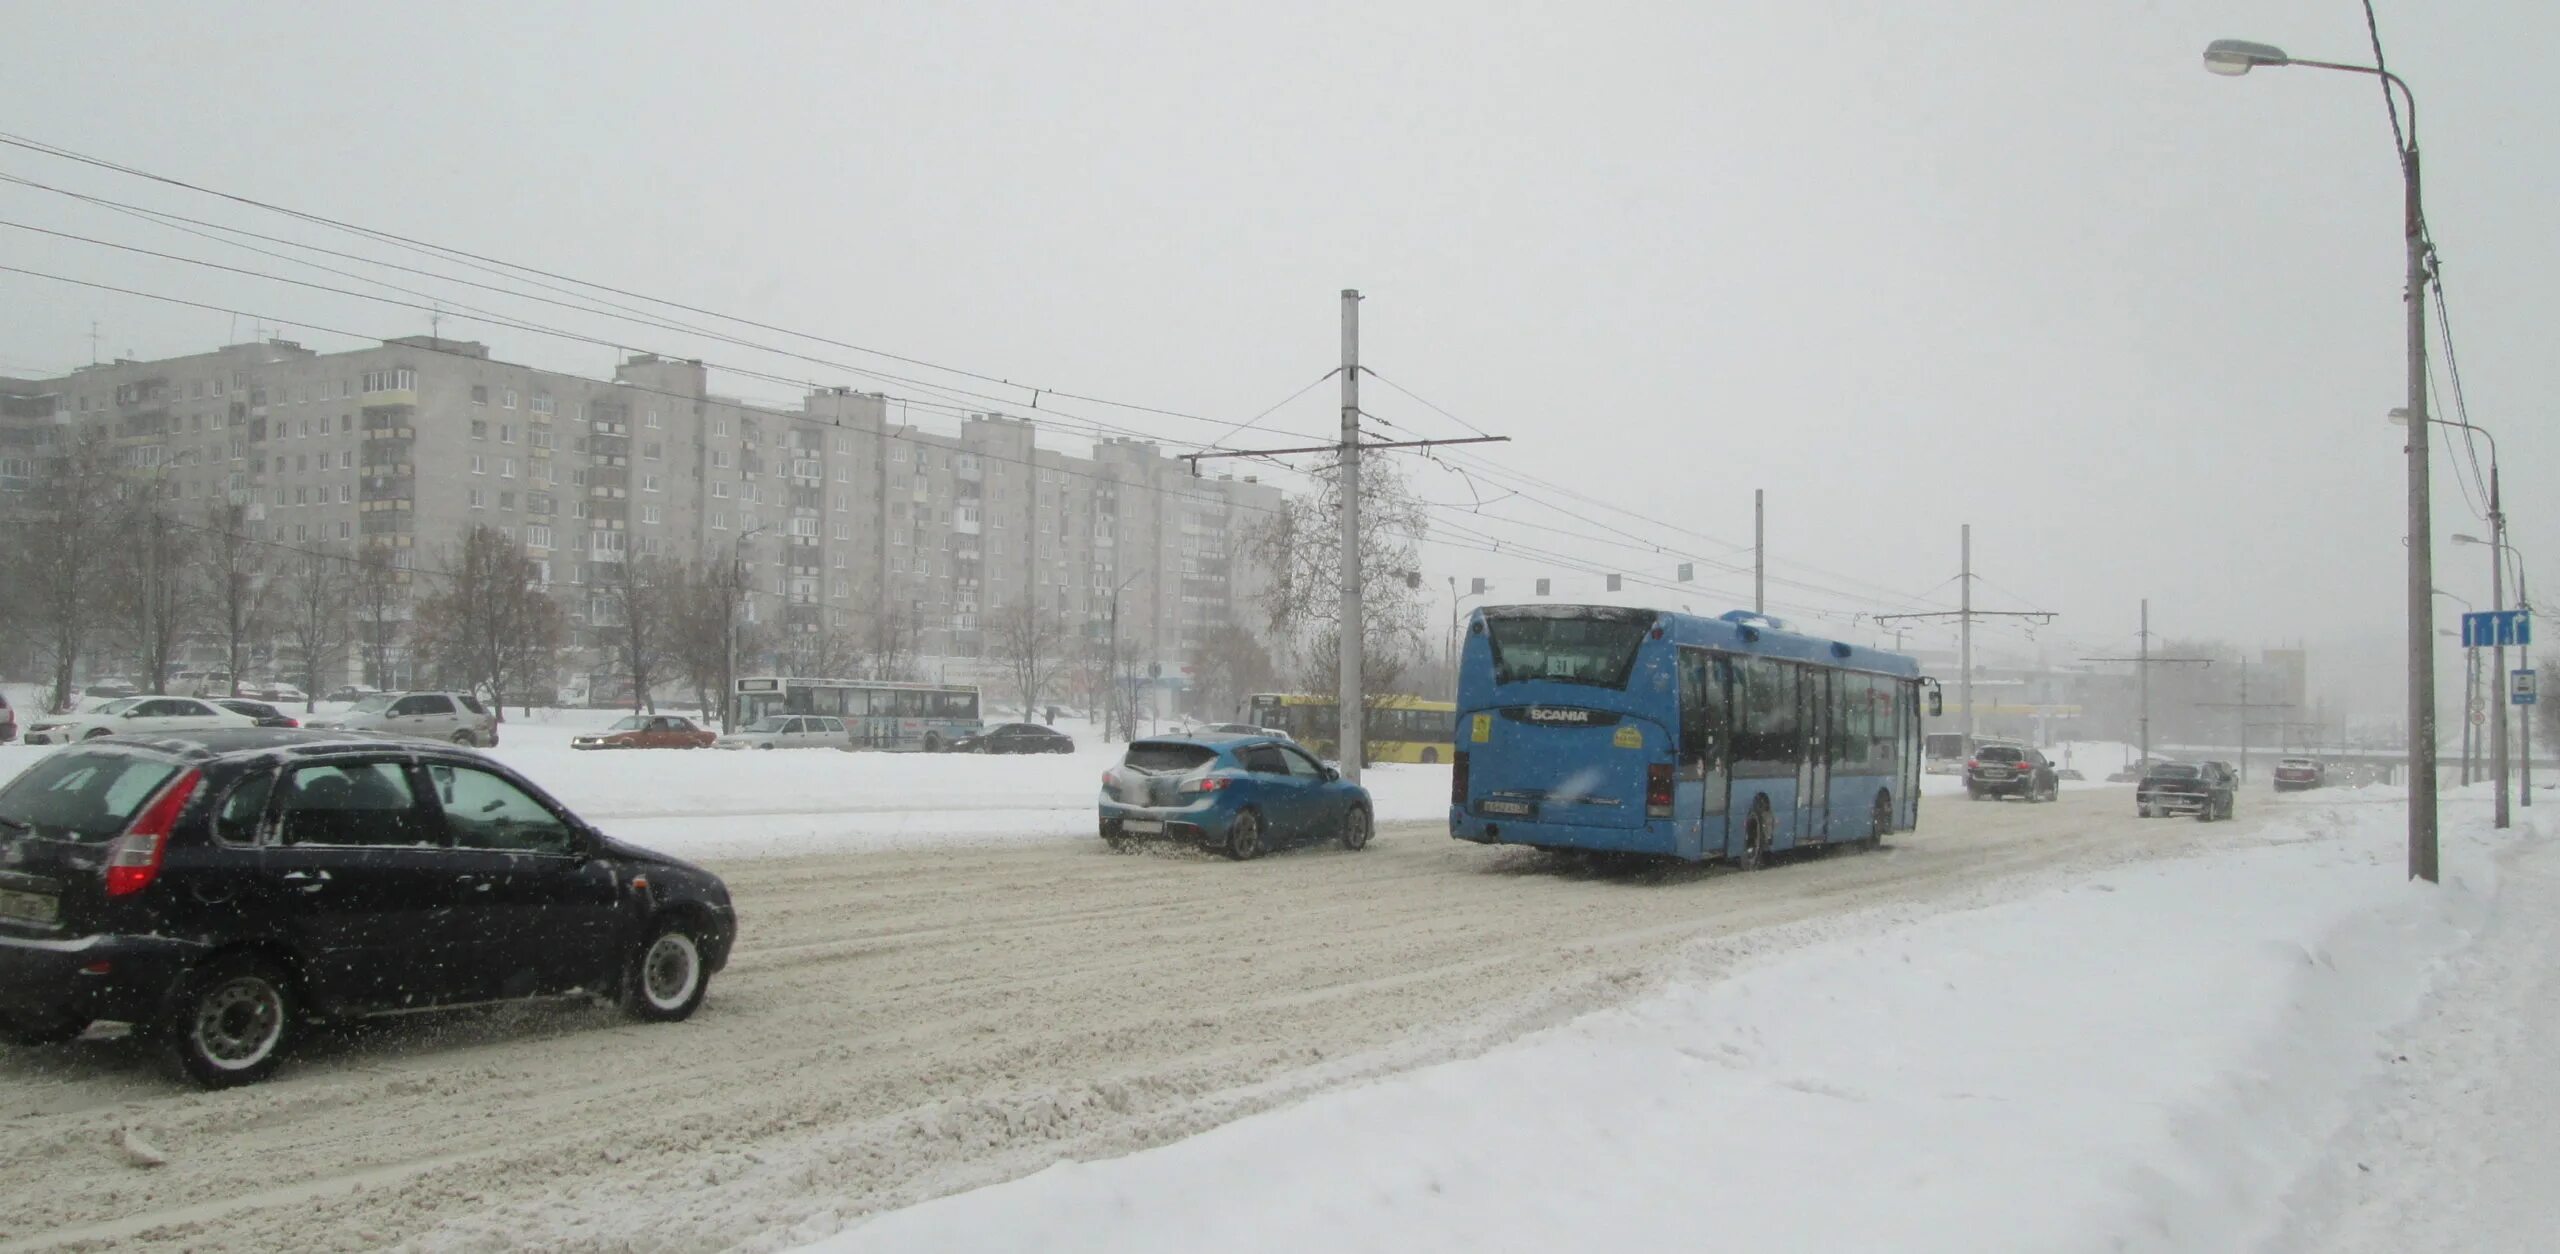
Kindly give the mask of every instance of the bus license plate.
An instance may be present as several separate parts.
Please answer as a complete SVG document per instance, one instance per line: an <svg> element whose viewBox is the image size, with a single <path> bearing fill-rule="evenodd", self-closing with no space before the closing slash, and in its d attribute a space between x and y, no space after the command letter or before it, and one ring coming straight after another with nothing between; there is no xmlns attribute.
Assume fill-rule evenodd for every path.
<svg viewBox="0 0 2560 1254"><path fill-rule="evenodd" d="M10 890L0 890L0 917L50 925L58 920L58 899L54 896Z"/></svg>
<svg viewBox="0 0 2560 1254"><path fill-rule="evenodd" d="M1480 813L1524 817L1534 814L1534 806L1530 802L1510 800L1488 799L1478 803Z"/></svg>
<svg viewBox="0 0 2560 1254"><path fill-rule="evenodd" d="M1163 829L1163 822L1154 820L1124 820L1122 826L1124 832L1132 834L1160 834Z"/></svg>

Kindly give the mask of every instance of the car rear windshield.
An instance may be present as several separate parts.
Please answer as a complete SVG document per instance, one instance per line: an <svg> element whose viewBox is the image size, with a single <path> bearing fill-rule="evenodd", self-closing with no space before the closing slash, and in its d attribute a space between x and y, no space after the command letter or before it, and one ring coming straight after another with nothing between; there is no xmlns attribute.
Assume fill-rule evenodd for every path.
<svg viewBox="0 0 2560 1254"><path fill-rule="evenodd" d="M2281 765L2288 768L2309 768L2318 765L2313 759L2290 758L2282 760Z"/></svg>
<svg viewBox="0 0 2560 1254"><path fill-rule="evenodd" d="M1142 741L1131 743L1123 763L1130 768L1151 773L1187 772L1203 766L1215 759L1216 751L1204 746L1175 742Z"/></svg>
<svg viewBox="0 0 2560 1254"><path fill-rule="evenodd" d="M2191 765L2164 765L2151 768L2150 777L2158 779L2168 779L2191 780L2199 778L2199 768Z"/></svg>
<svg viewBox="0 0 2560 1254"><path fill-rule="evenodd" d="M2009 763L2024 761L2024 752L2016 748L2000 747L1985 747L1978 752L1977 759L1983 761Z"/></svg>
<svg viewBox="0 0 2560 1254"><path fill-rule="evenodd" d="M40 760L14 778L0 796L0 841L31 829L36 835L82 842L103 842L121 833L148 799L180 768L165 758L105 750L70 750Z"/></svg>
<svg viewBox="0 0 2560 1254"><path fill-rule="evenodd" d="M1486 620L1497 685L1544 679L1623 690L1638 651L1656 615L1647 611L1592 608L1568 614L1488 615Z"/></svg>
<svg viewBox="0 0 2560 1254"><path fill-rule="evenodd" d="M350 708L349 713L381 713L387 710L399 694L377 693L364 696L355 701Z"/></svg>

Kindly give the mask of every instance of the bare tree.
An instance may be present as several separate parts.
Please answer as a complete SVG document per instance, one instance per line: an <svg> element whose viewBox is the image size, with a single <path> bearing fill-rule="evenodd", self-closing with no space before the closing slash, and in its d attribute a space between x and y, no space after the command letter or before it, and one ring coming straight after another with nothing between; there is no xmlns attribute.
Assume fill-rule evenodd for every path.
<svg viewBox="0 0 2560 1254"><path fill-rule="evenodd" d="M918 642L920 627L913 614L882 612L872 619L866 633L864 653L867 678L884 681L911 682L918 679Z"/></svg>
<svg viewBox="0 0 2560 1254"><path fill-rule="evenodd" d="M1250 559L1272 573L1272 581L1258 596L1274 646L1294 660L1306 661L1325 634L1337 632L1340 619L1340 479L1338 466L1318 470L1315 495L1291 497L1265 521L1252 528L1247 546ZM1424 628L1424 599L1419 589L1419 543L1428 526L1423 506L1392 462L1374 459L1363 463L1361 479L1361 550L1364 641L1419 639Z"/></svg>
<svg viewBox="0 0 2560 1254"><path fill-rule="evenodd" d="M676 640L671 646L674 662L707 711L716 709L723 730L729 729L734 717L732 657L748 659L763 649L764 637L761 625L745 622L741 609L748 587L737 562L716 559L699 566L687 577L685 593L675 608Z"/></svg>
<svg viewBox="0 0 2560 1254"><path fill-rule="evenodd" d="M175 665L178 648L192 617L195 580L189 566L198 547L194 532L163 514L164 495L156 482L129 480L121 483L114 523L115 544L109 568L112 597L122 625L121 637L135 659L135 682L143 692L162 692Z"/></svg>
<svg viewBox="0 0 2560 1254"><path fill-rule="evenodd" d="M1384 707L1405 670L1414 649L1415 637L1390 628L1366 633L1361 660L1364 728L1374 723L1369 714ZM1320 693L1334 690L1340 664L1338 632L1326 632L1309 645L1300 678L1307 691ZM1362 736L1362 765L1374 764L1375 737ZM1337 722L1331 743L1318 744L1319 752L1330 755L1339 751L1340 728Z"/></svg>
<svg viewBox="0 0 2560 1254"><path fill-rule="evenodd" d="M246 505L218 498L207 501L204 525L204 554L200 567L203 600L215 633L225 646L230 695L237 696L244 666L256 648L272 633L272 597L267 574L268 548L253 535Z"/></svg>
<svg viewBox="0 0 2560 1254"><path fill-rule="evenodd" d="M116 482L111 444L101 431L91 431L45 469L23 499L22 514L26 527L21 542L8 546L17 589L27 600L16 612L53 672L52 707L66 710L72 705L74 675L96 646L111 609L110 589L100 575L114 546L113 504Z"/></svg>
<svg viewBox="0 0 2560 1254"><path fill-rule="evenodd" d="M1191 655L1195 715L1209 716L1215 721L1237 717L1243 700L1253 693L1274 690L1280 682L1279 671L1267 648L1251 630L1231 623L1211 629Z"/></svg>
<svg viewBox="0 0 2560 1254"><path fill-rule="evenodd" d="M687 573L681 565L658 557L642 557L622 562L598 562L591 567L591 617L600 646L621 677L630 683L633 710L655 713L654 689L675 665L681 631L675 615L688 593Z"/></svg>
<svg viewBox="0 0 2560 1254"><path fill-rule="evenodd" d="M993 643L997 658L1006 666L1020 695L1024 720L1034 719L1039 703L1055 679L1054 673L1061 663L1059 644L1061 635L1055 616L1039 608L1035 601L1001 608L992 614Z"/></svg>
<svg viewBox="0 0 2560 1254"><path fill-rule="evenodd" d="M839 626L829 625L815 630L786 633L779 650L780 660L787 674L824 678L857 678L865 660L864 644L859 636Z"/></svg>
<svg viewBox="0 0 2560 1254"><path fill-rule="evenodd" d="M539 570L512 538L491 528L475 525L464 537L436 591L418 603L415 626L419 649L442 669L488 694L493 708L505 705L507 692L553 669L566 631L566 616L537 582Z"/></svg>
<svg viewBox="0 0 2560 1254"><path fill-rule="evenodd" d="M410 593L405 571L395 566L389 552L373 548L354 560L349 570L348 592L366 683L385 688L393 687L401 638L408 624Z"/></svg>
<svg viewBox="0 0 2560 1254"><path fill-rule="evenodd" d="M306 698L306 711L312 710L322 691L323 675L342 666L358 625L352 611L361 567L342 552L327 546L294 554L287 563L281 603L286 633L298 653L298 677Z"/></svg>

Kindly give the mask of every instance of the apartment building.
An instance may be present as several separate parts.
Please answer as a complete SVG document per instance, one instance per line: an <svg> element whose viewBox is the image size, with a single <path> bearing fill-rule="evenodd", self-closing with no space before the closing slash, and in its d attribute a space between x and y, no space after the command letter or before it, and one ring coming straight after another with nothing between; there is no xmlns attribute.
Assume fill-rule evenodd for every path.
<svg viewBox="0 0 2560 1254"><path fill-rule="evenodd" d="M1151 442L1108 439L1085 454L1040 446L1036 421L983 413L945 424L912 421L899 399L838 388L811 393L795 412L712 395L701 363L633 355L604 381L496 361L482 343L414 336L334 354L275 339L158 361L115 360L50 379L0 379L0 493L24 488L85 429L104 429L130 471L160 477L181 512L224 498L244 505L259 537L283 544L385 550L401 568L432 571L471 525L494 527L522 544L582 629L599 620L598 566L649 556L740 562L750 573L749 620L770 625L767 640L831 630L861 633L885 615L901 620L919 655L950 676L993 679L995 630L1002 610L1035 602L1074 639L1100 640L1117 594L1123 655L1174 674L1206 632L1227 622L1249 625L1260 578L1243 559L1246 528L1278 506L1281 493L1248 477L1199 478Z"/></svg>

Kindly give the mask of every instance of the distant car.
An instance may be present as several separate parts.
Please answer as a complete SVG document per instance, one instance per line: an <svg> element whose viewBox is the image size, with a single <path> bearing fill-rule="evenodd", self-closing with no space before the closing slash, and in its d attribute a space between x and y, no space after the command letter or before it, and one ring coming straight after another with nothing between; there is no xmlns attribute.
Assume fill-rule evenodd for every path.
<svg viewBox="0 0 2560 1254"><path fill-rule="evenodd" d="M1190 842L1244 861L1282 844L1332 837L1352 851L1366 846L1374 828L1374 809L1369 793L1295 744L1264 736L1199 735L1151 738L1130 743L1122 763L1106 771L1099 799L1100 835L1115 850L1144 839Z"/></svg>
<svg viewBox="0 0 2560 1254"><path fill-rule="evenodd" d="M846 725L840 717L809 715L767 715L716 739L716 746L723 749L750 749L851 748L851 737Z"/></svg>
<svg viewBox="0 0 2560 1254"><path fill-rule="evenodd" d="M285 703L307 701L306 693L293 684L275 680L257 680L242 684L242 695L259 701Z"/></svg>
<svg viewBox="0 0 2560 1254"><path fill-rule="evenodd" d="M688 749L710 747L718 740L717 735L696 725L688 718L669 715L632 715L618 721L602 732L574 736L571 742L573 748L582 750L672 748Z"/></svg>
<svg viewBox="0 0 2560 1254"><path fill-rule="evenodd" d="M409 693L376 693L362 698L341 714L312 720L309 725L320 729L370 731L440 740L476 747L494 747L500 742L496 718L473 694L455 692L413 692Z"/></svg>
<svg viewBox="0 0 2560 1254"><path fill-rule="evenodd" d="M633 1018L665 1022L689 1017L729 955L737 924L727 887L710 871L606 837L523 777L482 756L437 745L289 730L243 729L80 746L33 762L0 792L0 1039L28 1046L69 1040L95 1021L133 1023L190 1079L208 1089L251 1083L271 1075L309 1021L581 993L616 999Z"/></svg>
<svg viewBox="0 0 2560 1254"><path fill-rule="evenodd" d="M345 685L335 689L326 694L323 699L334 702L353 702L381 691L366 685Z"/></svg>
<svg viewBox="0 0 2560 1254"><path fill-rule="evenodd" d="M2328 782L2325 765L2317 759L2306 757L2290 757L2280 760L2273 777L2274 790L2280 792L2314 789L2322 787Z"/></svg>
<svg viewBox="0 0 2560 1254"><path fill-rule="evenodd" d="M949 753L1026 754L1035 753L1066 754L1074 752L1075 745L1072 738L1049 727L1026 722L1003 725L953 741L948 747Z"/></svg>
<svg viewBox="0 0 2560 1254"><path fill-rule="evenodd" d="M1986 745L1979 748L1966 765L1965 779L1969 798L1975 800L1992 797L2016 796L2032 802L2058 799L2058 776L2052 764L2038 750L2016 746Z"/></svg>
<svg viewBox="0 0 2560 1254"><path fill-rule="evenodd" d="M2236 778L2225 763L2210 761L2199 764L2163 763L2153 766L2136 786L2137 813L2142 818L2191 812L2201 821L2232 818L2236 803Z"/></svg>
<svg viewBox="0 0 2560 1254"><path fill-rule="evenodd" d="M59 745L111 736L156 735L255 726L252 718L195 698L156 695L118 698L81 713L45 716L30 723L24 737L26 743Z"/></svg>
<svg viewBox="0 0 2560 1254"><path fill-rule="evenodd" d="M264 702L238 698L211 698L212 704L249 717L260 727L283 728L300 727L299 721Z"/></svg>
<svg viewBox="0 0 2560 1254"><path fill-rule="evenodd" d="M139 690L131 682L118 678L107 678L92 681L80 690L82 697L101 699L115 699L138 695Z"/></svg>

